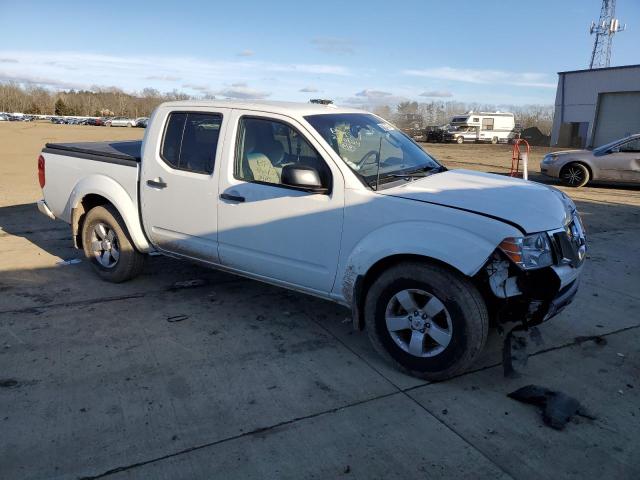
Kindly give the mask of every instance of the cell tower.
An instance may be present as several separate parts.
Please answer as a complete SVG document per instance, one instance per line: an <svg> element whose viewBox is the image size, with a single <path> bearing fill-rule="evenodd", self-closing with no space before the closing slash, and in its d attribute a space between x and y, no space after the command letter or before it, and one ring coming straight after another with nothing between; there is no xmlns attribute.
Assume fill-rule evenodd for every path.
<svg viewBox="0 0 640 480"><path fill-rule="evenodd" d="M620 26L619 20L615 18L615 8L616 0L602 0L602 4L601 11L598 23L592 22L590 29L590 34L595 34L595 40L589 69L609 67L610 63L611 51L613 35L618 32L623 31L627 25Z"/></svg>

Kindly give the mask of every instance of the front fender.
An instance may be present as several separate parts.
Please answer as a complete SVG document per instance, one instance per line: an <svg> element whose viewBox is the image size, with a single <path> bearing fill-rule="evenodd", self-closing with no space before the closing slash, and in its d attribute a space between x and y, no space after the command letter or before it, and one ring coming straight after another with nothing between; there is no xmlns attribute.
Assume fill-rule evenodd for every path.
<svg viewBox="0 0 640 480"><path fill-rule="evenodd" d="M453 267L464 275L473 276L484 264L502 238L492 241L473 232L449 224L413 221L392 223L373 231L359 241L339 269L338 280L342 280L341 291L346 304L351 304L356 280L366 274L368 270L380 260L396 255L417 255L435 259Z"/></svg>
<svg viewBox="0 0 640 480"><path fill-rule="evenodd" d="M133 242L137 249L142 252L148 252L151 248L144 234L139 218L138 205L137 198L132 198L128 193L118 182L107 176L98 174L94 174L83 178L74 186L65 209L64 214L65 218L71 218L72 211L77 208L84 197L91 194L98 195L108 200L116 209L122 217Z"/></svg>

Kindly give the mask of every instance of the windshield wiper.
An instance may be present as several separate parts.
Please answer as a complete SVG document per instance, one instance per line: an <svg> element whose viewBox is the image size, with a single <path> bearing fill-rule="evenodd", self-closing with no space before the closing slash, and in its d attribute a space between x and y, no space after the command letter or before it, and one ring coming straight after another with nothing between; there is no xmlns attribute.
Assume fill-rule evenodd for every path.
<svg viewBox="0 0 640 480"><path fill-rule="evenodd" d="M437 166L435 167L424 167L406 172L400 173L393 173L385 175L385 177L400 178L414 178L425 177L430 175L436 173L446 170L446 168L442 166Z"/></svg>

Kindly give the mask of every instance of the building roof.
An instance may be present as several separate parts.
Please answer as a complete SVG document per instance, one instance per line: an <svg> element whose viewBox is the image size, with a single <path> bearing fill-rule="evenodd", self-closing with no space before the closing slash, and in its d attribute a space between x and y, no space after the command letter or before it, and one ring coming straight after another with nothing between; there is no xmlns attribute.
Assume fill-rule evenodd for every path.
<svg viewBox="0 0 640 480"><path fill-rule="evenodd" d="M587 72L593 72L613 70L622 69L636 68L640 68L640 64L635 64L633 65L628 65L609 67L600 68L592 69L585 69L569 71L564 71L558 72L559 75L566 74L580 73Z"/></svg>
<svg viewBox="0 0 640 480"><path fill-rule="evenodd" d="M175 101L163 103L162 106L185 108L199 107L218 108L241 109L289 115L308 115L330 113L361 113L365 112L362 110L338 106L331 104L327 105L310 103L248 100L249 101L225 100L186 100L184 101Z"/></svg>

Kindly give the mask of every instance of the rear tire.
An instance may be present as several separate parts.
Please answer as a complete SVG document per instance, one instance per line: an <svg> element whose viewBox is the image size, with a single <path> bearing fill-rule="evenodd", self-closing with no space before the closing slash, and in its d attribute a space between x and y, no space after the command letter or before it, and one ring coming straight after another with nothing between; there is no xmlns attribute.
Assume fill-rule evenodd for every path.
<svg viewBox="0 0 640 480"><path fill-rule="evenodd" d="M460 144L463 144L465 140L464 141L464 137L460 136L458 138L457 136L456 143Z"/></svg>
<svg viewBox="0 0 640 480"><path fill-rule="evenodd" d="M388 361L411 375L431 381L443 380L464 372L477 358L483 350L487 338L489 321L486 306L479 292L471 282L460 274L438 265L413 262L403 262L382 273L369 289L365 301L365 314L366 330L375 349Z"/></svg>
<svg viewBox="0 0 640 480"><path fill-rule="evenodd" d="M584 164L578 163L570 163L561 168L559 176L562 183L567 186L572 187L583 187L590 181L590 173L588 169Z"/></svg>
<svg viewBox="0 0 640 480"><path fill-rule="evenodd" d="M82 229L83 250L87 259L92 265L97 274L104 280L114 283L120 283L132 279L140 274L144 265L145 255L139 252L135 248L122 218L115 208L109 205L93 207L86 215Z"/></svg>
<svg viewBox="0 0 640 480"><path fill-rule="evenodd" d="M491 140L491 144L498 144L499 140L498 137L493 137Z"/></svg>

